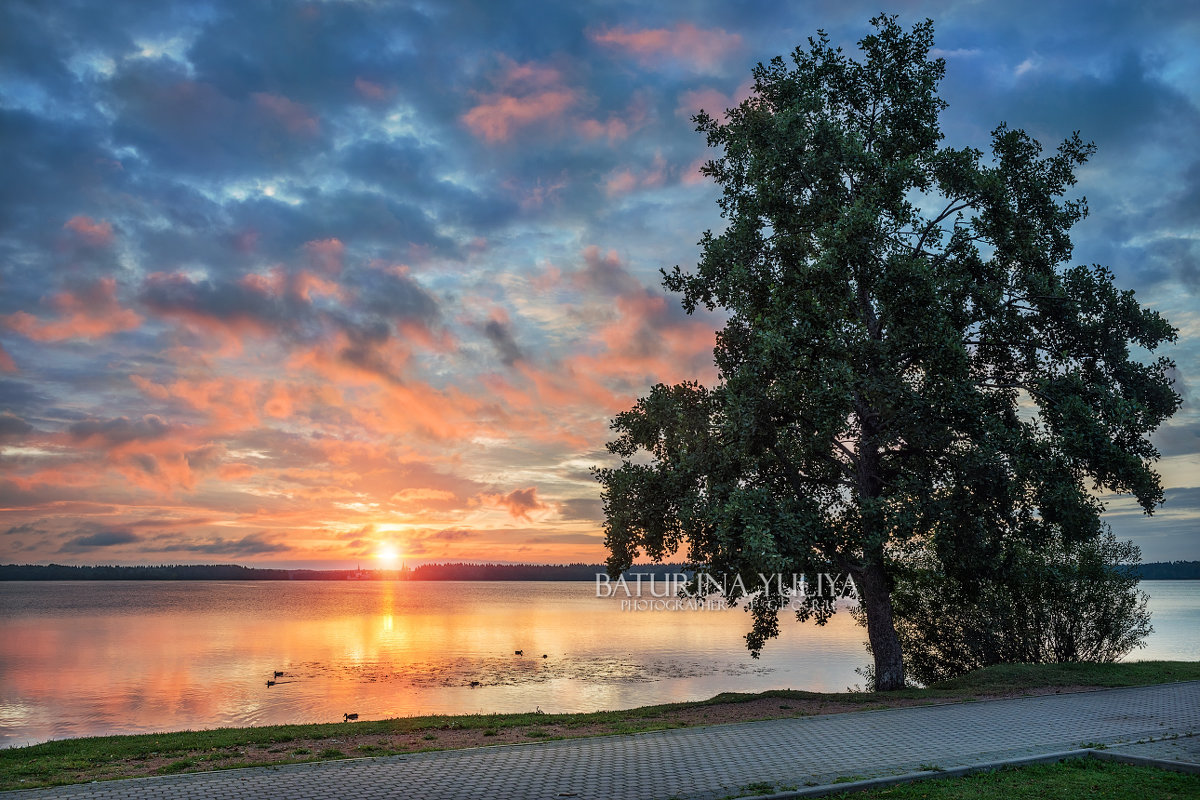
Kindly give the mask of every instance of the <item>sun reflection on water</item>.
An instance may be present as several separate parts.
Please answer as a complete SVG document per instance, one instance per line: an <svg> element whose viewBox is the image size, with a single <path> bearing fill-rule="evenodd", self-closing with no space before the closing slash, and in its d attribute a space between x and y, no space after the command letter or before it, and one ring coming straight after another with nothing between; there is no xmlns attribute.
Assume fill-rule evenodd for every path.
<svg viewBox="0 0 1200 800"><path fill-rule="evenodd" d="M720 692L786 688L839 691L862 680L853 670L867 662L862 633L847 613L836 614L826 627L781 621L782 634L757 661L748 657L743 640L749 621L744 611L623 612L617 599L599 599L588 583L343 582L60 582L0 584L0 744L20 744L61 737L218 726L340 720L345 712L367 719L413 714L529 711L537 707L550 712L588 711L705 698ZM1193 631L1200 612L1198 593L1189 587L1185 601L1165 596L1162 614L1151 599L1157 629ZM1132 656L1170 658L1177 644L1152 638L1151 647Z"/></svg>

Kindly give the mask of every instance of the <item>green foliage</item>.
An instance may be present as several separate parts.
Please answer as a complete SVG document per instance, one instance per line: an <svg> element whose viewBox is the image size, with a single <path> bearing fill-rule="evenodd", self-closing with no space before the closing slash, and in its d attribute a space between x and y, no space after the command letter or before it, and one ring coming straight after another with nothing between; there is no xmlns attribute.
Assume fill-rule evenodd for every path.
<svg viewBox="0 0 1200 800"><path fill-rule="evenodd" d="M725 231L703 234L701 259L694 272L664 271L664 286L681 293L686 310L722 308L729 315L713 353L722 378L716 386L659 385L613 422L619 467L595 470L603 488L610 573L617 574L642 554L658 561L683 550L690 565L756 585L758 573L835 571L853 575L860 591L879 687L896 689L904 684L889 595L897 568L913 553L931 549L956 578L998 561L1006 541L1081 543L1099 538L1101 505L1091 488L1132 494L1148 513L1163 499L1149 434L1179 407L1165 356L1141 362L1130 350L1149 353L1177 335L1164 319L1115 287L1106 267L1070 266L1070 227L1087 214L1086 201L1062 198L1094 148L1074 133L1048 157L1028 134L1001 124L992 133L990 161L979 149L942 147L937 89L946 65L928 57L934 38L930 20L904 31L894 17L880 16L860 43L864 61L851 60L822 33L791 56L756 66L754 94L722 119L701 112L694 121L718 154L703 170L721 186ZM753 626L746 643L755 655L778 630L777 613L790 598L778 591L752 597ZM823 622L833 608L816 600L797 613Z"/></svg>
<svg viewBox="0 0 1200 800"><path fill-rule="evenodd" d="M892 595L899 637L904 647L909 674L928 686L991 665L1009 663L1113 662L1141 645L1151 629L1146 595L1138 591L1136 571L1127 567L1138 560L1137 550L1131 543L1118 541L1110 531L1098 539L1069 544L1059 537L1030 548L1020 541L1005 541L1004 568L980 579L964 583L947 574L931 553L909 563L899 577Z"/></svg>

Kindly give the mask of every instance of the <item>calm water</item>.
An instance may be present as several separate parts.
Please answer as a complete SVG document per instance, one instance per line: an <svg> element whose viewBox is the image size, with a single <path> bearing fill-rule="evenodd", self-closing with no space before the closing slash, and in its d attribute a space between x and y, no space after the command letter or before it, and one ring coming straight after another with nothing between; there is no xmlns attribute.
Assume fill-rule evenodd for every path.
<svg viewBox="0 0 1200 800"><path fill-rule="evenodd" d="M824 627L791 622L756 662L747 655L742 638L749 623L744 611L622 611L619 601L597 599L591 583L318 582L0 582L0 744L17 745L53 738L114 733L292 722L339 721L344 712L357 712L364 719L413 714L524 711L571 712L705 698L722 691L785 688L836 691L861 681L853 670L867 662L862 632L844 612ZM1142 659L1200 659L1200 581L1146 582L1156 629L1147 648L1130 656ZM276 669L285 673L272 688L264 684Z"/></svg>

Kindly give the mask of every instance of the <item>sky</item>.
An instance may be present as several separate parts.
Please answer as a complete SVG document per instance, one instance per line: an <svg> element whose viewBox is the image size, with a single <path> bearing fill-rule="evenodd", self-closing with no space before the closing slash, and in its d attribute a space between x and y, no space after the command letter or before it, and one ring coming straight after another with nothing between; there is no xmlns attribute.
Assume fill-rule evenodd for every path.
<svg viewBox="0 0 1200 800"><path fill-rule="evenodd" d="M407 561L601 562L605 557L599 489L588 468L607 463L608 422L656 382L715 381L711 352L720 314L687 315L660 283L659 268L695 265L703 230L720 228L716 187L697 170L710 155L690 119L701 108L717 114L750 94L752 66L791 51L820 29L851 51L880 7L866 2L279 2L6 2L0 5L0 549L0 563L231 563L318 567L377 566L388 547ZM1200 7L1185 2L1011 2L899 2L890 8L905 26L932 17L947 74L941 88L946 145L984 147L998 122L1025 129L1051 149L1077 129L1099 148L1077 183L1093 213L1074 230L1075 263L1101 263L1181 331L1172 356L1184 408L1156 434L1167 501L1150 519L1126 497L1110 497L1106 519L1149 560L1199 559L1200 477L1200 154Z"/></svg>

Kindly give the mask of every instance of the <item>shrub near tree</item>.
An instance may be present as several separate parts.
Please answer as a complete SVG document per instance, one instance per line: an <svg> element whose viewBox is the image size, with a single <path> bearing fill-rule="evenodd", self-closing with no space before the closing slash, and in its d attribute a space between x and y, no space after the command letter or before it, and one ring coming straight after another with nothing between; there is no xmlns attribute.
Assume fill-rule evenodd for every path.
<svg viewBox="0 0 1200 800"><path fill-rule="evenodd" d="M720 119L701 112L694 121L717 153L703 171L720 185L725 231L703 234L701 259L694 271L664 271L664 286L682 294L685 309L723 309L729 317L714 350L719 384L658 385L615 420L609 449L622 463L596 470L605 502L608 569L615 575L643 554L657 561L682 551L691 564L716 575L739 576L752 593L760 574L838 572L852 576L860 592L877 689L904 686L904 657L892 597L897 580L913 559L929 553L961 581L972 569L1002 570L1017 541L1041 557L1101 540L1100 504L1089 487L1132 494L1148 513L1163 499L1149 436L1180 404L1167 376L1172 363L1152 353L1177 335L1165 320L1116 287L1105 267L1072 266L1069 229L1087 214L1085 201L1062 199L1094 147L1074 134L1048 156L1028 134L1002 124L992 133L990 158L978 149L943 147L937 89L946 65L930 57L934 27L929 20L905 31L893 17L881 16L859 44L863 60L849 58L822 33L791 55L754 68L754 94ZM755 655L778 630L778 613L790 599L786 583L754 596L748 646ZM796 613L823 623L834 608L811 597ZM1151 356L1145 362L1131 355L1133 345Z"/></svg>
<svg viewBox="0 0 1200 800"><path fill-rule="evenodd" d="M1033 543L1014 536L1006 539L996 568L956 577L930 551L910 557L897 571L892 601L908 677L927 685L999 663L1114 662L1143 644L1152 629L1146 594L1139 591L1136 567L1141 555L1132 543L1119 541L1109 529L1099 537L1069 544L1059 534Z"/></svg>

